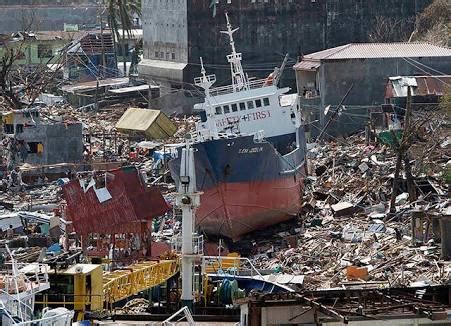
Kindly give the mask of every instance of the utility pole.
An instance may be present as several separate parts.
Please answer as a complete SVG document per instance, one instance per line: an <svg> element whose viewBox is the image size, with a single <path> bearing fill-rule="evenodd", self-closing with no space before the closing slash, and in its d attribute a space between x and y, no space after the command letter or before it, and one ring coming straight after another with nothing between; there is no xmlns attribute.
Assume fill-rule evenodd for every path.
<svg viewBox="0 0 451 326"><path fill-rule="evenodd" d="M408 85L407 92L407 97L405 119L405 124L404 129L406 138L405 137L406 144L406 148L403 157L404 163L404 167L406 174L407 183L407 187L409 195L409 201L412 202L416 200L416 195L415 186L412 174L411 168L408 151L411 145L412 141L413 132L411 125L411 109L412 111L411 104L412 101L411 96L411 87L412 86Z"/></svg>
<svg viewBox="0 0 451 326"><path fill-rule="evenodd" d="M344 96L341 100L337 107L337 108L333 114L327 122L323 129L321 130L320 134L317 139L317 142L319 142L327 129L332 122L335 118L341 111L342 110L342 106L345 100L348 96L352 89L354 85L355 84L351 84L351 85Z"/></svg>
<svg viewBox="0 0 451 326"><path fill-rule="evenodd" d="M105 10L104 5L104 0L102 0L101 10L99 10L100 14L99 13L100 22L100 26L101 46L101 53L102 61L101 78L103 79L105 78L104 74L106 65L105 56L104 42L103 33L103 14Z"/></svg>
<svg viewBox="0 0 451 326"><path fill-rule="evenodd" d="M404 163L404 169L406 173L407 185L409 196L409 201L412 202L416 200L416 192L410 165L410 161L408 157L408 151L411 145L413 130L411 130L411 86L407 84L407 91L406 110L404 118L404 125L401 143L399 143L396 134L392 131L392 136L395 149L397 152L397 157L390 204L390 213L396 213L395 203L399 184L399 177L403 161Z"/></svg>
<svg viewBox="0 0 451 326"><path fill-rule="evenodd" d="M126 65L127 67L127 61L128 55L126 52L125 32L125 28L123 25L122 27L122 45L123 57L123 61L124 77L128 76L127 75L127 70Z"/></svg>

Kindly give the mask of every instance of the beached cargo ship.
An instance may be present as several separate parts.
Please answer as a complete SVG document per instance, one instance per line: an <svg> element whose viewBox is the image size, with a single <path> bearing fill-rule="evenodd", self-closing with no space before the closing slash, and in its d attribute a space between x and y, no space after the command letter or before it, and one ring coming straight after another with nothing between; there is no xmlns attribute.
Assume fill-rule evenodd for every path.
<svg viewBox="0 0 451 326"><path fill-rule="evenodd" d="M286 95L290 88L278 88L277 83L281 72L277 68L268 78L260 80L250 79L242 68L241 62L242 54L236 52L233 33L239 29L233 29L226 14L228 31L222 32L229 36L232 53L226 57L231 66L232 84L227 86L210 88L216 81L215 75L207 75L202 62L202 76L195 79L195 84L205 90L205 102L196 105L194 109L200 112L201 120L196 126L196 130L190 141L192 146L196 149L195 162L197 190L202 192L200 208L196 211L196 225L204 232L236 239L248 232L266 227L289 219L298 214L301 205L306 163L306 146L297 94ZM180 156L170 162L172 176L179 182L180 164Z"/></svg>

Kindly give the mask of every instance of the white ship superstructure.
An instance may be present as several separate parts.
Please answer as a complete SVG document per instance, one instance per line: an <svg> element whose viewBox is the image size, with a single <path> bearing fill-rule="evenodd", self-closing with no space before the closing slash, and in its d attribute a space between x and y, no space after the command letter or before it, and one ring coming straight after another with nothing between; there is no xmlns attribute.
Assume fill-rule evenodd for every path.
<svg viewBox="0 0 451 326"><path fill-rule="evenodd" d="M271 138L296 132L301 120L297 94L285 95L291 88L278 88L277 85L281 72L277 69L265 79L250 79L244 72L241 64L242 54L236 52L233 34L238 28L232 29L227 13L227 31L221 32L229 35L232 53L226 56L230 64L232 85L210 88L216 81L216 75L207 75L201 57L202 76L195 79L195 84L205 90L205 101L194 106L195 111L201 112L201 120L198 124L196 130L199 136L205 139L216 139L222 135L249 135L258 133L265 138Z"/></svg>

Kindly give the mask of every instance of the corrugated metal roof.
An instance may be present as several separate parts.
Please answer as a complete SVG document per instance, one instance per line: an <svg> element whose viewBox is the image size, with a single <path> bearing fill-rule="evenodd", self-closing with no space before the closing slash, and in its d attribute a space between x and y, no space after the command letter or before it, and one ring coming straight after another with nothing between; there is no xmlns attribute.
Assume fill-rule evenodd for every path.
<svg viewBox="0 0 451 326"><path fill-rule="evenodd" d="M320 64L319 60L302 60L302 61L298 63L293 66L293 69L298 70L302 70L313 71L317 69L320 65Z"/></svg>
<svg viewBox="0 0 451 326"><path fill-rule="evenodd" d="M304 57L302 61L306 60L328 60L347 59L370 58L387 58L410 57L430 57L451 56L451 48L437 46L429 43L414 42L410 43L404 43L400 42L398 43L352 43L329 49L306 55Z"/></svg>
<svg viewBox="0 0 451 326"><path fill-rule="evenodd" d="M170 208L156 187L147 188L141 180L135 167L130 167L109 171L106 177L106 188L111 196L110 199L100 202L94 187L90 187L85 191L81 186L79 180L73 180L63 186L63 195L67 205L65 212L68 220L72 221L72 225L76 232L80 234L97 233L115 233L140 232L140 223L135 222L150 220L155 217L163 214Z"/></svg>
<svg viewBox="0 0 451 326"><path fill-rule="evenodd" d="M145 67L149 67L161 69L179 70L183 70L187 65L186 63L175 62L166 60L160 60L144 59L138 64L141 66Z"/></svg>
<svg viewBox="0 0 451 326"><path fill-rule="evenodd" d="M390 77L386 89L386 97L407 97L407 85L413 86L411 88L412 96L426 96L430 95L441 96L444 94L446 86L451 84L451 75L443 75L439 76L404 76Z"/></svg>
<svg viewBox="0 0 451 326"><path fill-rule="evenodd" d="M130 92L141 91L147 91L152 88L160 88L157 86L152 86L145 84L146 85L142 85L126 87L115 89L108 90L108 92L115 94L121 94Z"/></svg>
<svg viewBox="0 0 451 326"><path fill-rule="evenodd" d="M75 83L74 83L70 85L62 86L61 89L64 92L74 93L78 91L84 91L89 90L96 89L97 85L97 81L95 79L94 81ZM111 78L98 80L99 85L97 86L102 87L113 86L117 87L123 85L128 85L129 83L129 78L127 77L122 77L120 78Z"/></svg>

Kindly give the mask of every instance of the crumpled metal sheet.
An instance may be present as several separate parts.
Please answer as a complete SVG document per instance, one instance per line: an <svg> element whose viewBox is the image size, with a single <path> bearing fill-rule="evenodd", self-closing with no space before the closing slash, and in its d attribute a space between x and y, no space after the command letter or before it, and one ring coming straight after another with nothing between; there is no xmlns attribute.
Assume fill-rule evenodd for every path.
<svg viewBox="0 0 451 326"><path fill-rule="evenodd" d="M162 215L170 208L156 187L147 188L140 178L137 169L133 167L108 171L106 179L106 187L112 198L101 203L96 195L95 188L91 187L85 192L81 186L79 180L74 180L63 186L63 195L67 203L65 213L68 220L72 221L72 225L75 231L80 234L97 233L115 233L140 232L140 221L149 221L153 218Z"/></svg>

